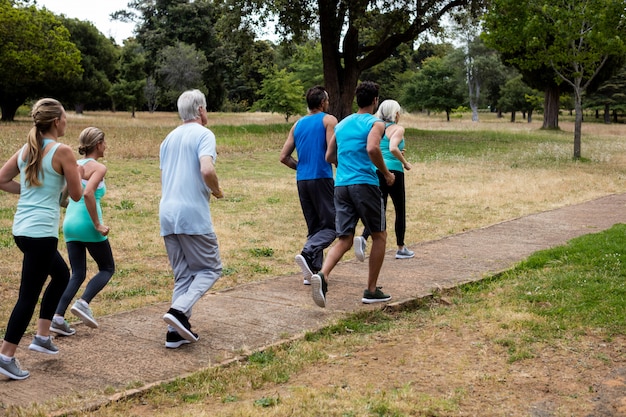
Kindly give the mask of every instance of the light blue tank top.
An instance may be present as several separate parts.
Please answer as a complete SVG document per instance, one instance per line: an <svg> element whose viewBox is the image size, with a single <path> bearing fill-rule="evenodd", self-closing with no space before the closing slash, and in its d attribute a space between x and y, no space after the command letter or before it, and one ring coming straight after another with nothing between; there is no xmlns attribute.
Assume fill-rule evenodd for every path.
<svg viewBox="0 0 626 417"><path fill-rule="evenodd" d="M336 125L335 130L338 163L336 173L335 186L344 186L362 184L379 185L379 180L376 174L376 169L374 165L371 161L367 152L367 137L375 122L381 122L381 120L370 114L352 114L344 119Z"/></svg>
<svg viewBox="0 0 626 417"><path fill-rule="evenodd" d="M30 186L25 180L25 169L28 162L23 159L26 146L23 147L18 158L18 168L21 174L20 179L21 190L14 219L12 232L14 236L22 236L35 238L48 237L54 237L58 238L60 213L59 196L65 184L64 176L56 172L52 166L53 156L60 144L56 143L42 159L42 168L39 174L40 186ZM53 141L45 138L43 147Z"/></svg>
<svg viewBox="0 0 626 417"><path fill-rule="evenodd" d="M66 211L63 226L64 240L67 242L71 241L90 242L99 242L108 239L98 232L94 226L86 206L83 195L79 201L70 200L69 204ZM102 223L102 215L101 200L106 192L106 186L103 179L98 185L94 195L96 202L96 208L99 221ZM82 166L95 159L89 158L77 160L77 163ZM83 191L89 180L81 180Z"/></svg>

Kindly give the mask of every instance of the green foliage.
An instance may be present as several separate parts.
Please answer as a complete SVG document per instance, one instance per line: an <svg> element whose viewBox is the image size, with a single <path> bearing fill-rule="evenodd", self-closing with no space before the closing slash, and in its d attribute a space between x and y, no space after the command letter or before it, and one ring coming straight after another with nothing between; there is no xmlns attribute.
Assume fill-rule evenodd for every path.
<svg viewBox="0 0 626 417"><path fill-rule="evenodd" d="M287 123L292 115L304 113L304 89L300 81L294 78L292 74L288 73L286 69L278 70L274 69L273 71L266 71L265 76L260 93L262 98L255 103L254 109L284 114Z"/></svg>
<svg viewBox="0 0 626 417"><path fill-rule="evenodd" d="M459 84L457 80L455 67L451 65L449 61L436 57L427 58L421 70L416 74L412 80L406 87L404 96L402 98L403 105L409 110L419 110L426 109L434 111L445 111L448 116L448 121L451 110L463 104L466 96L464 90Z"/></svg>
<svg viewBox="0 0 626 417"><path fill-rule="evenodd" d="M113 84L109 94L114 102L114 109L119 105L123 107L131 109L133 117L136 109L144 103L144 89L146 85L146 74L144 69L146 58L140 45L133 40L127 40L123 48L120 59L120 68L119 81Z"/></svg>
<svg viewBox="0 0 626 417"><path fill-rule="evenodd" d="M161 98L168 107L176 102L182 92L191 89L200 89L205 95L208 93L207 88L204 84L202 75L209 65L204 53L198 50L193 45L189 45L179 42L173 46L168 46L158 53L158 62L156 71L161 81L161 85L164 91L161 92Z"/></svg>
<svg viewBox="0 0 626 417"><path fill-rule="evenodd" d="M110 98L108 94L112 83L115 79L119 57L119 51L110 39L105 36L90 22L67 18L62 16L60 18L63 24L70 32L71 40L81 52L81 65L84 71L81 77L75 77L62 84L54 86L58 89L55 94L62 102L74 106L77 113L81 113L85 107L100 108L110 108Z"/></svg>
<svg viewBox="0 0 626 417"><path fill-rule="evenodd" d="M498 108L504 112L531 111L536 108L541 102L541 98L537 99L539 92L533 89L524 83L521 75L506 82L506 83L501 89L501 96L498 102Z"/></svg>
<svg viewBox="0 0 626 417"><path fill-rule="evenodd" d="M81 76L83 71L80 65L81 55L77 47L71 42L69 32L53 14L45 10L39 10L34 6L17 7L10 0L0 0L0 106L3 121L13 121L17 109L28 97L49 95L53 86Z"/></svg>

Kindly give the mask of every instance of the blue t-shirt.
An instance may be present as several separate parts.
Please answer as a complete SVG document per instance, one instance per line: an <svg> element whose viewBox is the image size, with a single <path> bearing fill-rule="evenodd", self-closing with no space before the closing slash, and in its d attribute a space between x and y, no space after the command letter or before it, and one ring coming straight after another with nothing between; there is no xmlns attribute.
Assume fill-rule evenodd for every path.
<svg viewBox="0 0 626 417"><path fill-rule="evenodd" d="M53 156L60 144L56 143L42 159L41 171L39 174L40 186L31 186L26 181L25 170L27 163L24 159L25 146L18 157L18 168L20 172L20 194L14 219L12 231L14 236L22 236L34 238L51 237L58 237L59 230L60 210L59 200L61 192L65 184L65 177L54 170L52 163ZM44 140L45 147L50 140Z"/></svg>
<svg viewBox="0 0 626 417"><path fill-rule="evenodd" d="M159 209L160 221L160 236L175 234L200 235L214 232L209 205L211 191L205 183L200 171L200 158L204 156L211 156L215 164L217 156L215 136L210 130L197 123L186 123L170 132L160 146L160 161L162 192Z"/></svg>
<svg viewBox="0 0 626 417"><path fill-rule="evenodd" d="M370 114L352 114L344 119L335 126L335 134L337 149L337 158L338 162L337 166L335 182L335 186L343 186L361 184L368 184L378 186L379 182L376 172L376 168L371 161L367 151L367 140L369 133L375 122L381 122L381 120Z"/></svg>
<svg viewBox="0 0 626 417"><path fill-rule="evenodd" d="M327 178L332 178L332 165L325 160L325 156L327 148L326 137L326 129L323 123L323 119L327 114L323 112L308 115L298 120L294 129L294 137L295 145L298 156L298 161L296 175L296 180L309 180Z"/></svg>
<svg viewBox="0 0 626 417"><path fill-rule="evenodd" d="M381 140L381 144L380 145L383 158L388 169L396 171L403 172L403 164L397 157L393 155L389 148L390 141L385 132L385 134ZM405 141L403 137L398 146L399 150L402 151L405 146ZM387 127L394 123L386 123L386 127Z"/></svg>

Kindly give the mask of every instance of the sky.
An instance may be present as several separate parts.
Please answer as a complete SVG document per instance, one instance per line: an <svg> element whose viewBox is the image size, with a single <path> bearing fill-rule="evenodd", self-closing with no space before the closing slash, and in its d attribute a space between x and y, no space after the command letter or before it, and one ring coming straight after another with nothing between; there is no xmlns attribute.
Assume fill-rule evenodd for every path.
<svg viewBox="0 0 626 417"><path fill-rule="evenodd" d="M102 33L106 36L114 38L118 45L123 45L123 41L131 36L135 25L132 23L124 23L110 20L109 15L113 12L127 8L128 0L37 0L37 6L40 8L45 8L56 14L63 14L68 17L91 22Z"/></svg>

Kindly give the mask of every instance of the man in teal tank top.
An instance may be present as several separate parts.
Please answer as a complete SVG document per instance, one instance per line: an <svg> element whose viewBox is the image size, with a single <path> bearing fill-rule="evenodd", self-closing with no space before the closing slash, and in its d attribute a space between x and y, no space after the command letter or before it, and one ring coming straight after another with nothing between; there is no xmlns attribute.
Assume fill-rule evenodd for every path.
<svg viewBox="0 0 626 417"><path fill-rule="evenodd" d="M326 160L337 164L334 198L336 213L336 229L338 241L329 252L320 272L311 277L312 293L313 299L318 306L326 307L327 279L333 268L346 252L352 248L356 224L360 219L371 234L373 242L370 257L367 287L363 292L362 302L367 304L388 301L392 297L383 293L377 285L378 277L384 258L386 246L386 230L385 213L376 170L381 170L388 185L393 184L395 177L385 165L380 148L380 142L384 134L384 123L372 115L377 109L379 87L376 83L365 81L358 85L355 93L359 110L337 124L334 137L329 144Z"/></svg>

